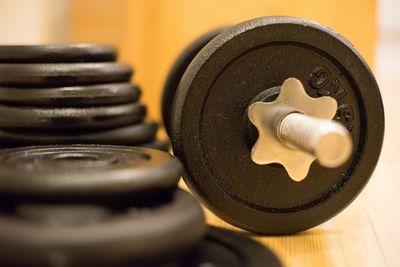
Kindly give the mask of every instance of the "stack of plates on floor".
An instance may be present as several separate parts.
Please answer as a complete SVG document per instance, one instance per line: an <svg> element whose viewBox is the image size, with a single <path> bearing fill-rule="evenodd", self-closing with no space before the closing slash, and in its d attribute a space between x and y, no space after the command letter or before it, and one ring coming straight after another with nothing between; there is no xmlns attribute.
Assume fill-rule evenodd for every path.
<svg viewBox="0 0 400 267"><path fill-rule="evenodd" d="M157 124L153 122L145 122L146 106L140 102L141 89L137 85L129 83L133 73L131 66L115 62L118 57L115 48L109 46L93 45L51 45L47 46L0 46L0 147L58 144L104 144L138 146L146 146L164 150L168 150L168 144L156 140Z"/></svg>
<svg viewBox="0 0 400 267"><path fill-rule="evenodd" d="M282 266L272 252L247 237L235 232L207 226L200 206L189 193L176 187L183 167L178 160L165 152L147 148L120 146L92 145L54 145L0 150L0 266L13 266L69 267L80 266L140 266L211 267L234 266L249 267Z"/></svg>

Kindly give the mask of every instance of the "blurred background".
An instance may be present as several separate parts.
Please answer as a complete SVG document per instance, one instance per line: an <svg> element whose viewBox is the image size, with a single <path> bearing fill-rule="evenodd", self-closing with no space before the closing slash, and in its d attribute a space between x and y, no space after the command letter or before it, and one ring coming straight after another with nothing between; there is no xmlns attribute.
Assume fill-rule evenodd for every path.
<svg viewBox="0 0 400 267"><path fill-rule="evenodd" d="M289 0L254 0L250 1L236 0L225 1L205 0L200 1L192 0L24 0L0 0L0 43L5 44L27 43L31 44L54 43L100 43L116 45L119 49L121 61L132 64L135 69L134 80L142 86L144 92L143 99L149 106L149 114L152 119L160 120L160 94L168 70L184 47L203 33L218 27L232 24L255 17L269 15L281 15L296 16L311 19L331 27L349 39L361 53L378 75L384 94L386 89L382 80L381 74L395 78L398 69L397 64L400 60L400 0L310 0L297 1Z"/></svg>

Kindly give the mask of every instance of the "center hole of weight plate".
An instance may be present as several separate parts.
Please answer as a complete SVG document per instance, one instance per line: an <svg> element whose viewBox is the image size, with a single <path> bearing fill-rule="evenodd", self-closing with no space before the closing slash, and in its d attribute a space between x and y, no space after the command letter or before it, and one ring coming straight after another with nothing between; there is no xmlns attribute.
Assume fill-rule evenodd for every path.
<svg viewBox="0 0 400 267"><path fill-rule="evenodd" d="M104 154L87 153L79 152L64 152L66 153L52 155L51 159L57 163L62 164L87 167L98 166L106 166L114 164L119 160L115 157L110 155Z"/></svg>
<svg viewBox="0 0 400 267"><path fill-rule="evenodd" d="M60 161L96 161L99 159L98 156L79 153L68 153L70 154L55 155L54 158L55 160Z"/></svg>

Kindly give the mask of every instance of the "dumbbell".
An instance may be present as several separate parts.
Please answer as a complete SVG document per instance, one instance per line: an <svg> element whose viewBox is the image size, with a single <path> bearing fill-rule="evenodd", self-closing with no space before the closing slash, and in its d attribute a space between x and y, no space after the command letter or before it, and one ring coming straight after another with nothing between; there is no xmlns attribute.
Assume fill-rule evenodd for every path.
<svg viewBox="0 0 400 267"><path fill-rule="evenodd" d="M162 105L164 123L173 143L173 152L184 164L186 171L183 177L189 187L211 211L231 224L250 231L265 234L286 234L302 231L318 225L329 219L349 205L367 183L378 161L384 134L384 113L379 88L369 67L350 42L334 31L322 25L307 20L289 17L261 17L206 34L190 45L178 59L168 75L163 94Z"/></svg>

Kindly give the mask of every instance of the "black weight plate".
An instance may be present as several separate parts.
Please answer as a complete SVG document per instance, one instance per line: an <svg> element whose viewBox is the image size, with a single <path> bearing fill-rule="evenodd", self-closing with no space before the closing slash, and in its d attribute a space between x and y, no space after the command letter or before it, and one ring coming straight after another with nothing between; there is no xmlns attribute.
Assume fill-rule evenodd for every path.
<svg viewBox="0 0 400 267"><path fill-rule="evenodd" d="M130 80L132 73L132 68L128 65L117 63L72 63L68 64L0 64L0 86L35 87L71 86L86 85L102 83L108 83L127 82Z"/></svg>
<svg viewBox="0 0 400 267"><path fill-rule="evenodd" d="M242 23L223 32L206 45L193 60L183 76L176 94L172 112L172 125L171 129L174 154L181 159L187 172L184 178L191 189L196 192L209 208L228 222L245 229L261 233L278 234L292 233L313 227L327 220L349 205L367 183L378 161L384 133L384 116L382 102L378 86L368 66L351 44L331 29L309 21L286 17L264 17ZM324 168L314 161L305 180L298 182L291 180L282 166L276 164L258 165L251 160L250 153L251 147L246 143L247 109L252 100L267 89L279 86L290 76L301 80L308 94L314 97L329 95L335 98L338 104L337 120L350 130L353 142L353 152L349 161L340 167L332 169Z"/></svg>
<svg viewBox="0 0 400 267"><path fill-rule="evenodd" d="M141 91L139 87L128 83L116 83L114 84L100 84L84 86L57 87L51 88L20 88L0 87L0 103L13 105L36 106L65 107L69 107L98 106L130 103L137 102L141 94Z"/></svg>
<svg viewBox="0 0 400 267"><path fill-rule="evenodd" d="M143 195L153 195L161 191L169 190L175 187L181 175L182 167L179 161L168 153L148 148L121 146L93 145L55 145L51 146L24 147L0 151L0 194L29 199L64 199L68 200L79 199L98 199L102 196L106 197L120 195L126 195L137 198Z"/></svg>
<svg viewBox="0 0 400 267"><path fill-rule="evenodd" d="M154 141L137 145L137 146L142 147L146 147L155 149L163 151L168 152L170 148L170 143L168 141L154 140Z"/></svg>
<svg viewBox="0 0 400 267"><path fill-rule="evenodd" d="M168 74L163 90L162 101L162 113L164 125L167 132L169 133L170 129L171 110L175 94L182 76L190 63L199 51L211 40L216 36L224 30L222 29L218 29L207 33L197 39L192 43L183 51L175 62Z"/></svg>
<svg viewBox="0 0 400 267"><path fill-rule="evenodd" d="M210 227L208 233L196 247L191 252L186 254L184 258L181 262L181 266L190 267L199 267L203 266L218 267L228 266L231 267L281 267L282 264L274 253L262 245L253 240L238 233L224 229L215 227Z"/></svg>
<svg viewBox="0 0 400 267"><path fill-rule="evenodd" d="M0 214L0 262L1 266L28 266L53 267L62 266L66 267L77 266L142 266L155 262L160 262L183 252L199 241L205 235L206 227L201 207L190 194L178 188L168 200L137 206L128 203L115 207L100 206L83 204L70 205L50 204L17 204L13 212Z"/></svg>
<svg viewBox="0 0 400 267"><path fill-rule="evenodd" d="M102 45L82 44L71 44L69 45L4 45L0 46L0 63L68 63L91 62L104 62L115 61L117 57L117 52L115 47Z"/></svg>
<svg viewBox="0 0 400 267"><path fill-rule="evenodd" d="M140 123L138 124L125 126L117 128L107 129L98 131L81 133L71 133L67 134L63 133L58 133L50 134L45 131L33 131L6 129L0 129L0 143L9 147L14 146L44 145L61 144L98 144L121 145L138 145L153 140L159 126L155 123Z"/></svg>
<svg viewBox="0 0 400 267"><path fill-rule="evenodd" d="M5 105L0 105L0 127L9 128L27 128L34 129L38 128L53 129L86 129L101 128L125 125L135 123L142 120L146 113L146 107L140 103L118 105L99 107L71 108L45 108L23 107L16 107Z"/></svg>

